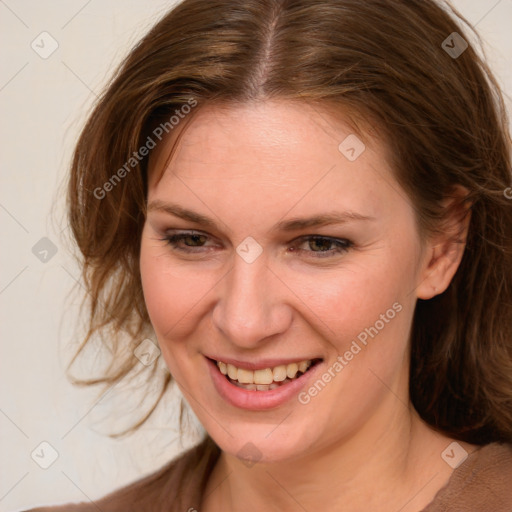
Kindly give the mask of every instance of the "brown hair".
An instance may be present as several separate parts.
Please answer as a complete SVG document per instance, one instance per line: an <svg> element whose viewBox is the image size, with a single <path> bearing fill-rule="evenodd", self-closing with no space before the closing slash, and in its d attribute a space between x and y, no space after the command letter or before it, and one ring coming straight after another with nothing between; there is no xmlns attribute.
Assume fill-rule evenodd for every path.
<svg viewBox="0 0 512 512"><path fill-rule="evenodd" d="M110 351L110 364L100 376L78 382L114 384L128 375L139 363L132 351L151 331L142 291L138 261L146 204L148 156L129 162L163 121L187 105L272 98L296 99L330 106L337 105L375 123L389 151L397 179L414 203L421 232L430 233L438 229L446 212L441 204L457 184L467 188L471 219L464 257L448 290L432 299L417 301L411 338L410 397L420 416L433 427L457 439L478 444L512 439L512 205L504 192L511 184L510 137L503 99L493 74L471 45L459 55L449 54L448 48L464 49L458 36L469 41L455 17L471 27L459 13L431 0L208 0L185 0L161 19L124 60L90 116L78 142L73 158L68 197L70 224L82 255L83 273L89 296L89 330L74 360L97 334ZM158 398L162 397L172 377L165 373Z"/></svg>

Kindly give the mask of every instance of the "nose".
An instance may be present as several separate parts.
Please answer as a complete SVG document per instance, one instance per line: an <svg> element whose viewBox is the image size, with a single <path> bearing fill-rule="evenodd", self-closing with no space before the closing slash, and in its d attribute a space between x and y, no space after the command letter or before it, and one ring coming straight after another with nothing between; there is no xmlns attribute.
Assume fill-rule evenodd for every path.
<svg viewBox="0 0 512 512"><path fill-rule="evenodd" d="M253 262L249 264L236 254L233 267L219 284L217 289L218 297L213 312L213 324L229 342L238 347L248 349L256 348L270 341L276 335L283 334L290 326L292 319L292 310L286 298L290 292L268 265L264 253Z"/></svg>

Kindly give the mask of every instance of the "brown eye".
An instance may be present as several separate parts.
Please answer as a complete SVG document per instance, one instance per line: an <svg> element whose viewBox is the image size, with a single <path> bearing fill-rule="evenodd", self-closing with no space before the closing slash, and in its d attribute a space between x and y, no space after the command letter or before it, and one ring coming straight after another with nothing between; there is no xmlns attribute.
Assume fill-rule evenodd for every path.
<svg viewBox="0 0 512 512"><path fill-rule="evenodd" d="M200 246L205 242L206 236L204 235L193 234L191 235L179 235L174 237L184 242L186 246Z"/></svg>
<svg viewBox="0 0 512 512"><path fill-rule="evenodd" d="M194 250L195 247L199 249L204 247L209 238L207 235L199 233L189 232L170 234L161 239L178 251L186 252L188 253L199 252Z"/></svg>
<svg viewBox="0 0 512 512"><path fill-rule="evenodd" d="M329 237L317 236L310 236L302 237L299 241L298 246L302 245L308 247L308 249L298 248L298 251L302 253L312 253L316 255L312 257L328 257L341 254L346 252L353 246L352 242L346 239L341 239ZM291 248L295 251L297 248Z"/></svg>

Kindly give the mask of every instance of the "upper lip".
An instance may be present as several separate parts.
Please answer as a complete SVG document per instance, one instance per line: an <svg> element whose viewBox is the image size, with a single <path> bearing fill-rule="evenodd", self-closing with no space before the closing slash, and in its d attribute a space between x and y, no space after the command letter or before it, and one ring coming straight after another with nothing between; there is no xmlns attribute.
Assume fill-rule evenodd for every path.
<svg viewBox="0 0 512 512"><path fill-rule="evenodd" d="M319 360L322 358L316 357L288 358L276 359L278 358L266 359L257 359L250 361L243 361L241 360L223 356L205 356L209 359L216 361L220 361L243 369L252 370L257 370L277 367L275 366L286 365L303 361L311 360L312 361Z"/></svg>

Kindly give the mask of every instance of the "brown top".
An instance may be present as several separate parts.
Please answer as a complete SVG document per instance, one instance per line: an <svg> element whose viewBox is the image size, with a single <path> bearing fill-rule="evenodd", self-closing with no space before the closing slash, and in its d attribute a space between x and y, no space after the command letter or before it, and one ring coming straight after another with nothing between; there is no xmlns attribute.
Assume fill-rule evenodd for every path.
<svg viewBox="0 0 512 512"><path fill-rule="evenodd" d="M186 452L157 471L95 502L32 509L28 512L153 512L187 512L200 511L202 496L209 476L220 454L220 450L209 436L203 442ZM479 448L470 454L464 463L454 470L446 486L439 490L434 499L422 512L512 512L512 444L503 444L493 443Z"/></svg>

